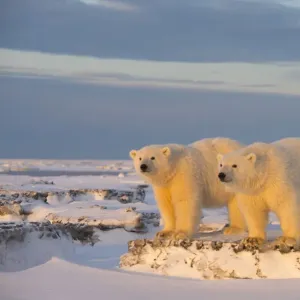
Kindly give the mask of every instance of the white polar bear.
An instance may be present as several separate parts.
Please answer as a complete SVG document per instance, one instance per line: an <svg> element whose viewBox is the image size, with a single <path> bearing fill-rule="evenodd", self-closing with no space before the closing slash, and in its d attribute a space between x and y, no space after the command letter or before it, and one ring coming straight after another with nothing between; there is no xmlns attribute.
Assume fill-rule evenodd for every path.
<svg viewBox="0 0 300 300"><path fill-rule="evenodd" d="M238 208L234 193L226 192L224 187L219 181L217 177L218 165L216 158L217 153L226 153L241 148L243 145L234 140L226 138L215 138L213 139L206 139L199 141L187 146L175 144L145 146L139 150L134 150L130 151L130 155L134 162L135 169L146 181L152 185L154 193L164 224L164 229L156 235L160 237L166 237L171 235L175 238L191 237L195 233L196 229L199 224L202 211L202 207L212 208L221 207L228 205L230 225L224 232L226 234L232 234L239 233L245 230L245 223L242 215Z"/></svg>
<svg viewBox="0 0 300 300"><path fill-rule="evenodd" d="M266 237L265 230L269 211L274 212L277 216L280 222L283 236L275 240L276 245L289 244L294 244L299 240L300 225L300 138L287 138L269 144L265 143L255 143L226 155L218 154L217 158L219 162L219 172L218 176L228 190L237 193L238 203L241 210L245 218L249 233L248 237L243 242L249 245L258 245L263 243Z"/></svg>

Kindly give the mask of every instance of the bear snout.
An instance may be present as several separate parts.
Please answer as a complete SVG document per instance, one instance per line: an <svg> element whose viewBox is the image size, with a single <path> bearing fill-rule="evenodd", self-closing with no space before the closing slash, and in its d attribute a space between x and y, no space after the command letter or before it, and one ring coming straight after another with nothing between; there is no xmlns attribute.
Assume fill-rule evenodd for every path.
<svg viewBox="0 0 300 300"><path fill-rule="evenodd" d="M218 175L218 177L220 180L220 181L224 182L226 177L226 174L224 172L220 172Z"/></svg>
<svg viewBox="0 0 300 300"><path fill-rule="evenodd" d="M142 172L146 172L148 168L149 167L145 164L142 164L140 167L140 168Z"/></svg>

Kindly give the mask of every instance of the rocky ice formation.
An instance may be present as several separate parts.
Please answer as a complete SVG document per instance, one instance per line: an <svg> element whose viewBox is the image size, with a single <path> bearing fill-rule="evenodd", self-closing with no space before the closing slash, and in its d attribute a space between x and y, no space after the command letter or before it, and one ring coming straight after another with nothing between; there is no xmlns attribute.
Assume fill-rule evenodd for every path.
<svg viewBox="0 0 300 300"><path fill-rule="evenodd" d="M66 239L81 241L79 242L84 243L94 244L99 238L95 235L94 228L90 226L82 224L52 224L46 221L44 222L6 222L0 223L0 245L9 242L14 241L23 242L27 235L31 233L38 233L38 239L55 239L68 238Z"/></svg>
<svg viewBox="0 0 300 300"><path fill-rule="evenodd" d="M159 226L160 216L158 213L136 211L136 207L131 207L121 208L122 204L144 202L146 193L145 191L146 185L139 185L133 190L128 191L111 189L87 189L60 191L28 191L20 190L18 191L0 190L0 216L13 216L7 220L21 220L26 221L30 219L36 221L35 213L39 214L39 208L41 208L43 219L54 224L76 224L90 226L102 230L108 230L118 228L123 228L127 231L139 233L144 233L148 231L148 225ZM109 206L102 205L97 200L116 200L121 204L119 209L115 205ZM103 203L109 204L107 201ZM41 216L38 216L39 221Z"/></svg>
<svg viewBox="0 0 300 300"><path fill-rule="evenodd" d="M55 184L54 181L50 181L42 179L33 179L31 180L30 180L28 184L32 185L53 185ZM22 184L22 186L26 186L27 184Z"/></svg>
<svg viewBox="0 0 300 300"><path fill-rule="evenodd" d="M52 213L50 213L44 218L54 224L82 224L90 226L102 230L109 230L117 228L123 228L127 231L139 233L145 233L149 230L147 225L159 226L160 215L157 213L142 213L136 212L136 209L132 207L128 207L124 209L113 210L109 210L104 206L98 205L96 208L94 204L92 207L85 207L79 208L75 211L71 209L67 211Z"/></svg>
<svg viewBox="0 0 300 300"><path fill-rule="evenodd" d="M159 226L160 218L159 213L149 212L137 212L135 207L128 207L124 209L109 209L105 206L95 204L90 206L86 205L76 207L68 208L64 205L65 210L50 212L44 216L45 221L55 224L60 224L61 226L71 224L81 226L88 226L102 230L109 230L118 228L122 228L127 231L139 233L144 233L148 232L148 225L151 225L155 227ZM7 204L0 206L0 217L5 215L16 216L21 220L26 221L29 214L31 214L31 210L17 203L12 204Z"/></svg>
<svg viewBox="0 0 300 300"><path fill-rule="evenodd" d="M201 241L201 240L182 241L166 240L144 240L136 240L128 242L128 253L124 254L120 259L120 268L127 270L154 273L171 276L189 277L201 279L250 279L273 278L300 278L300 254L299 250L292 247L285 247L267 246L259 249L254 247L248 247L238 242Z"/></svg>
<svg viewBox="0 0 300 300"><path fill-rule="evenodd" d="M7 202L12 203L16 203L31 202L37 200L47 203L51 202L51 198L55 198L59 201L64 202L69 202L76 201L84 199L95 200L116 200L123 204L129 203L144 202L146 193L145 191L146 185L138 185L135 189L130 191L126 190L106 189L74 189L63 191L40 191L18 190L14 190L0 189L0 206Z"/></svg>
<svg viewBox="0 0 300 300"><path fill-rule="evenodd" d="M21 205L17 203L13 203L11 204L6 202L2 202L0 199L0 216L11 215L17 215L19 216L23 214L24 213L23 209Z"/></svg>

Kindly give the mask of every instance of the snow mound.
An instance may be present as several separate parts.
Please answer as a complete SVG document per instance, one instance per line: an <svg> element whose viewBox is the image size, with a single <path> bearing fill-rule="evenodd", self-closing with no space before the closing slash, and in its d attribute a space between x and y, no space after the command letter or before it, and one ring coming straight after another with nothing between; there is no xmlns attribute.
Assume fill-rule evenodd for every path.
<svg viewBox="0 0 300 300"><path fill-rule="evenodd" d="M109 210L102 206L94 206L87 207L78 206L64 210L51 213L46 216L46 219L53 223L58 223L65 224L69 223L76 224L83 224L99 228L99 229L104 230L112 229L117 228L122 228L128 226L138 227L141 222L141 217L138 213L133 210L127 209L121 209Z"/></svg>
<svg viewBox="0 0 300 300"><path fill-rule="evenodd" d="M16 172L29 171L39 171L39 168L31 165L29 162L29 164L22 160L20 161L3 162L0 161L0 172L11 172L18 171Z"/></svg>
<svg viewBox="0 0 300 300"><path fill-rule="evenodd" d="M74 241L78 241L82 244L88 244L93 245L98 240L98 236L94 232L93 228L86 226L69 224L63 226L59 224L54 225L49 222L30 222L32 223L22 222L17 223L13 222L9 222L5 223L0 223L0 271L14 271L23 270L33 266L39 265L49 260L54 256L59 257L64 257L73 255L74 245Z"/></svg>
<svg viewBox="0 0 300 300"><path fill-rule="evenodd" d="M300 252L295 249L289 248L289 251L279 251L274 248L267 251L261 251L257 249L251 249L251 251L241 248L241 244L236 242L229 242L207 241L196 240L188 241L148 240L147 239L131 241L127 244L129 252L120 257L120 267L125 270L140 272L155 273L160 275L186 277L211 280L218 279L253 279L270 278L274 279L283 278L300 278ZM284 254L281 252L289 252Z"/></svg>
<svg viewBox="0 0 300 300"><path fill-rule="evenodd" d="M135 207L130 207L115 209L108 209L107 207L96 204L92 205L88 202L85 206L80 203L75 203L70 208L69 204L64 210L61 206L59 210L50 213L45 216L45 219L55 224L78 224L87 225L102 230L109 230L118 228L122 228L131 232L144 233L148 231L147 225L158 226L160 217L159 213L143 212L137 212Z"/></svg>

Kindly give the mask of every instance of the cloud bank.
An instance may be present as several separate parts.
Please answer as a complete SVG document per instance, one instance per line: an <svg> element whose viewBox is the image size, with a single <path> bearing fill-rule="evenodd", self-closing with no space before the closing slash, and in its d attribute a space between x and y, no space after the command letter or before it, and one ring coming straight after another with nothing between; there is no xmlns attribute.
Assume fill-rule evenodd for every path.
<svg viewBox="0 0 300 300"><path fill-rule="evenodd" d="M46 53L18 51L7 49L0 49L0 75L5 76L22 77L26 76L40 78L60 78L70 80L75 82L99 85L138 87L167 88L224 91L252 92L282 94L300 95L299 75L300 71L300 63L284 63L280 64L260 63L192 63L126 60L122 59L101 59L93 57L66 55L57 55Z"/></svg>
<svg viewBox="0 0 300 300"><path fill-rule="evenodd" d="M92 56L102 58L115 58L139 60L175 61L190 62L257 62L296 61L300 59L300 9L297 8L299 1L265 1L219 0L202 1L194 0L150 0L115 1L101 0L82 0L86 3L73 0L66 1L62 0L1 0L0 5L0 47L54 53ZM92 5L86 5L87 1Z"/></svg>

